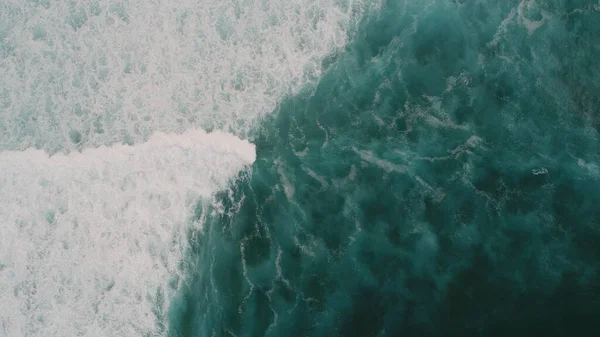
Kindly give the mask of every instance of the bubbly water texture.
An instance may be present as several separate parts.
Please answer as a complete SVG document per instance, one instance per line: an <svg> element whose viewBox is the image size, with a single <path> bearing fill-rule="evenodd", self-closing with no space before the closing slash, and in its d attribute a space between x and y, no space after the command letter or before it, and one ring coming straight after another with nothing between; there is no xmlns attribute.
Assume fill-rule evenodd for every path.
<svg viewBox="0 0 600 337"><path fill-rule="evenodd" d="M172 336L289 336L356 337L599 336L600 288L600 24L600 6L596 0L389 0L367 13L345 49L321 77L316 88L283 100L255 138L257 158L252 168L219 197L223 212L213 212L208 205L195 217L207 219L202 235L192 236L190 254L185 257L190 276L169 311Z"/></svg>
<svg viewBox="0 0 600 337"><path fill-rule="evenodd" d="M167 281L177 282L179 275L178 267L185 244L184 237L186 221L199 198L209 198L212 192L225 186L228 179L255 159L254 146L231 135L218 132L188 131L181 135L155 134L145 143L134 146L118 145L50 156L41 150L30 149L20 152L0 152L0 216L2 227L0 238L0 302L1 331L7 336L138 336L153 332L161 322L161 314L166 308L169 291Z"/></svg>
<svg viewBox="0 0 600 337"><path fill-rule="evenodd" d="M321 73L325 56L333 55L347 42L347 31L364 10L360 2L340 0L290 1L247 0L189 1L144 0L36 1L0 0L0 241L0 336L151 336L168 334L164 319L171 292L179 286L183 269L178 266L187 247L187 228L201 228L201 223L189 219L199 199L209 203L214 192L225 187L227 180L254 160L254 146L236 137L251 138L257 122L276 107L277 100L314 81ZM206 134L201 131L225 130Z"/></svg>
<svg viewBox="0 0 600 337"><path fill-rule="evenodd" d="M273 109L278 98L297 89L320 74L322 58L344 45L347 39L346 30L361 8L350 1L337 0L293 1L239 0L196 1L192 0L158 0L24 1L0 0L0 19L0 146L4 149L24 149L31 146L54 151L124 142L137 143L146 139L154 131L174 132L193 127L218 128L243 136L250 132L257 118Z"/></svg>

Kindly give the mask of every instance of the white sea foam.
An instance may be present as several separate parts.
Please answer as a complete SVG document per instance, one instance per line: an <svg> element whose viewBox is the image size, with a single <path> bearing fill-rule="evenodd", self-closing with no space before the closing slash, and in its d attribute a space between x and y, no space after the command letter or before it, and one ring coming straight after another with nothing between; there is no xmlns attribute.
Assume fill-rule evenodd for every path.
<svg viewBox="0 0 600 337"><path fill-rule="evenodd" d="M227 181L255 158L254 146L231 135L219 132L188 131L181 135L154 134L146 143L133 146L119 145L50 156L40 150L0 153L0 304L0 335L15 336L141 336L154 330L156 317L152 310L164 310L167 304L158 298L168 296L167 281L178 273L177 266L186 243L179 229L191 215L190 210L201 197L209 197L212 192L224 187Z"/></svg>
<svg viewBox="0 0 600 337"><path fill-rule="evenodd" d="M254 159L254 146L236 137L247 138L260 117L273 110L278 100L320 76L322 59L345 45L349 28L362 12L362 2L351 0L96 0L87 1L0 0L0 336L120 336L165 335L157 327L165 322L158 312L167 308L169 275L175 277L185 244L181 229L195 201L222 188L226 181ZM225 130L231 134L216 132L208 134L190 129Z"/></svg>
<svg viewBox="0 0 600 337"><path fill-rule="evenodd" d="M137 143L144 141L154 131L177 132L193 127L225 130L244 137L260 117L273 110L279 98L296 90L321 74L321 59L346 44L348 27L361 8L351 0L157 0L24 1L0 0L0 149L21 150L33 146L52 152L124 142Z"/></svg>

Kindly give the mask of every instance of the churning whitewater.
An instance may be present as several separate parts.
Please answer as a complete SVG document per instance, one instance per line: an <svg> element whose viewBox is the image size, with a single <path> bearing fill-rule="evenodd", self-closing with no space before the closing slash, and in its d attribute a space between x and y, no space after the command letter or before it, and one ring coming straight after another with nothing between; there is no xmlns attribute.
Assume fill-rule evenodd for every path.
<svg viewBox="0 0 600 337"><path fill-rule="evenodd" d="M334 54L346 44L348 29L362 11L350 1L185 1L108 0L104 1L24 1L0 0L0 302L0 336L167 336L167 313L171 296L185 277L182 260L189 244L186 238L190 228L202 228L202 224L192 220L197 203L210 203L215 192L226 187L228 181L254 161L254 146L244 139L251 139L258 121L274 109L280 97L294 93L320 76L324 57Z"/></svg>
<svg viewBox="0 0 600 337"><path fill-rule="evenodd" d="M185 231L189 211L200 198L210 198L212 192L226 186L226 181L255 160L254 146L231 135L218 132L187 131L181 135L154 134L147 142L135 146L123 145L87 149L67 155L57 154L50 157L42 150L9 151L0 153L1 189L0 196L2 221L13 225L4 227L0 242L3 270L2 289L13 289L1 293L3 324L8 336L28 336L55 335L76 336L82 333L97 336L107 335L107 330L119 336L151 332L161 318L160 313L166 310L166 298L171 294L166 281L176 282L180 276L177 268L186 245L180 232Z"/></svg>

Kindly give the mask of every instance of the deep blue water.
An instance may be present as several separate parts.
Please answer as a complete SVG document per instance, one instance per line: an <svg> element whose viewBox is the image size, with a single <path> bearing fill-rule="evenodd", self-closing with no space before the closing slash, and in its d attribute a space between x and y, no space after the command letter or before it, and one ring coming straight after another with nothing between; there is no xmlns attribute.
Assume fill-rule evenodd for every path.
<svg viewBox="0 0 600 337"><path fill-rule="evenodd" d="M327 59L327 71L314 86L282 101L256 134L257 159L250 171L241 174L230 189L217 197L221 212L201 203L196 209L196 219L205 222L203 232L189 233L192 247L183 266L190 276L168 312L171 336L600 336L600 118L600 6L597 1L553 0L539 1L493 0L394 0L367 14L344 51Z"/></svg>

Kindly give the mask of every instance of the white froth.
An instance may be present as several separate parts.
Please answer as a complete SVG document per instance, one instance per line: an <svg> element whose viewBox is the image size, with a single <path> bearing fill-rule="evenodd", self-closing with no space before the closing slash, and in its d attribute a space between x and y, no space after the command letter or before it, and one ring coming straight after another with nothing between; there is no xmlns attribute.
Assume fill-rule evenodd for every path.
<svg viewBox="0 0 600 337"><path fill-rule="evenodd" d="M177 275L185 242L181 228L192 214L190 210L201 197L209 197L212 192L225 187L226 182L255 159L254 146L231 135L219 132L188 131L180 135L155 134L145 143L133 146L119 145L50 156L43 151L31 149L21 152L0 152L0 304L0 336L140 336L156 332L157 318L153 311L166 309L169 291L167 285L169 278ZM159 302L162 294L165 302Z"/></svg>
<svg viewBox="0 0 600 337"><path fill-rule="evenodd" d="M542 17L538 20L533 20L528 18L526 14L528 10L536 11L535 5L537 4L533 1L529 0L520 2L517 8L518 18L525 27L527 31L529 36L530 36L538 29L543 26L546 21L552 18L551 14L545 11L541 10L539 14Z"/></svg>
<svg viewBox="0 0 600 337"><path fill-rule="evenodd" d="M349 24L357 15L355 0L184 0L166 0L14 1L0 0L0 149L22 150L32 146L53 152L125 142L130 144L144 142L153 131L179 132L190 127L227 130L245 138L259 117L273 110L278 99L319 76L322 58L345 45Z"/></svg>
<svg viewBox="0 0 600 337"><path fill-rule="evenodd" d="M0 336L141 336L153 332L161 321L152 311L168 305L158 303L157 289L163 289L181 260L183 244L177 228L191 215L189 211L197 198L214 192L245 165L255 160L252 145L224 133L181 132L188 129L225 130L246 139L260 118L274 109L278 100L319 77L323 58L345 46L348 30L364 10L361 0L93 0L0 0ZM111 146L125 142L134 146Z"/></svg>

